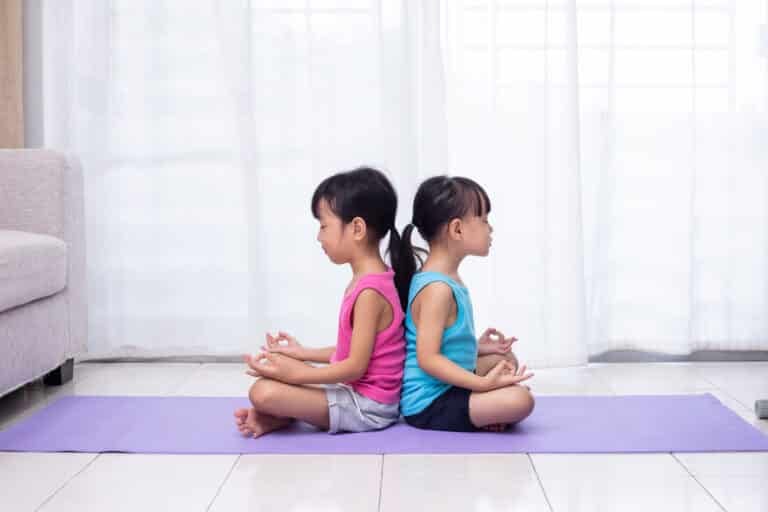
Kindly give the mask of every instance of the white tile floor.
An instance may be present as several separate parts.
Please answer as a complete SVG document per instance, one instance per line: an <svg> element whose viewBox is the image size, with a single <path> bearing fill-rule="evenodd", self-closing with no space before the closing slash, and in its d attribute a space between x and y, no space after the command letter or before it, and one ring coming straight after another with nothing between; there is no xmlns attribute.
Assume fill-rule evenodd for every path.
<svg viewBox="0 0 768 512"><path fill-rule="evenodd" d="M124 510L307 511L588 511L768 511L768 453L566 455L531 454L340 456L310 455L304 456L248 455L240 456L0 453L0 511L54 510L58 511ZM646 394L711 392L739 415L768 434L768 421L757 420L752 409L754 400L768 397L768 362L754 363L603 364L580 368L540 370L531 384L535 394ZM25 417L60 396L70 394L185 395L235 396L244 393L249 381L240 364L77 364L74 381L55 389L32 384L0 400L0 430Z"/></svg>

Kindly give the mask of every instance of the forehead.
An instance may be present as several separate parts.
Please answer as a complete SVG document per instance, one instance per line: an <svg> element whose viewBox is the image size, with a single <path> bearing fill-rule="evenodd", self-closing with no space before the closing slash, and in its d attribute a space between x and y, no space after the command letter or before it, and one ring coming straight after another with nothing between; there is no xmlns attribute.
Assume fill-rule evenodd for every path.
<svg viewBox="0 0 768 512"><path fill-rule="evenodd" d="M318 202L318 206L317 210L320 218L328 219L329 218L335 217L335 215L331 209L327 199L323 198Z"/></svg>
<svg viewBox="0 0 768 512"><path fill-rule="evenodd" d="M462 192L462 200L464 208L466 208L465 218L476 217L484 217L488 215L489 211L489 205L484 194L481 190L474 188L469 189L464 189Z"/></svg>

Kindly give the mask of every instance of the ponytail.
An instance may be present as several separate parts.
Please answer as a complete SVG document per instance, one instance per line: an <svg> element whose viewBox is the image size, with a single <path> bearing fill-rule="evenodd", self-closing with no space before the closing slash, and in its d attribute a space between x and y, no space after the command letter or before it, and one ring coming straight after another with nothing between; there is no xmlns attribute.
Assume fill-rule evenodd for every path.
<svg viewBox="0 0 768 512"><path fill-rule="evenodd" d="M411 235L414 228L414 224L409 224L403 229L402 237L398 235L396 228L393 225L390 230L389 253L392 267L395 273L394 279L395 283L403 310L407 310L408 300L410 285L412 279L417 270L417 260L419 268L424 263L417 251L426 252L422 249L413 247L411 243Z"/></svg>

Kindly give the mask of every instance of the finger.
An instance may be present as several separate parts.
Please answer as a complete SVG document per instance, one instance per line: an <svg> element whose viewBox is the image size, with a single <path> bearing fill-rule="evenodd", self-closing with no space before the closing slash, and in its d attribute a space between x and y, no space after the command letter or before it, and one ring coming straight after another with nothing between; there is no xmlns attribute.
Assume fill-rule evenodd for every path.
<svg viewBox="0 0 768 512"><path fill-rule="evenodd" d="M533 374L532 372L530 373L527 372L527 369L525 365L522 365L515 374L516 377L524 377L531 378L526 376L532 376Z"/></svg>
<svg viewBox="0 0 768 512"><path fill-rule="evenodd" d="M495 379L504 369L504 361L499 361L486 375L487 377L491 379Z"/></svg>
<svg viewBox="0 0 768 512"><path fill-rule="evenodd" d="M243 354L242 358L245 363L252 369L255 365L253 357L251 354Z"/></svg>
<svg viewBox="0 0 768 512"><path fill-rule="evenodd" d="M270 365L262 365L257 368L252 369L251 371L246 373L254 377L273 377L275 373L275 368Z"/></svg>
<svg viewBox="0 0 768 512"><path fill-rule="evenodd" d="M527 380L531 378L534 374L530 373L522 376L509 374L502 377L502 381L505 386L516 385Z"/></svg>
<svg viewBox="0 0 768 512"><path fill-rule="evenodd" d="M495 370L495 374L501 375L499 374L502 374L507 373L508 369L507 370L506 360L501 359L494 367L493 370Z"/></svg>
<svg viewBox="0 0 768 512"><path fill-rule="evenodd" d="M259 366L263 364L262 362L265 358L265 356L268 352L262 351L258 353L244 356L244 358L250 367L257 370Z"/></svg>
<svg viewBox="0 0 768 512"><path fill-rule="evenodd" d="M517 384L524 381L528 380L534 376L534 373L529 373L524 375L515 377L516 381L515 383Z"/></svg>
<svg viewBox="0 0 768 512"><path fill-rule="evenodd" d="M298 344L298 342L295 337L288 333L280 331L280 339L288 342L288 344Z"/></svg>

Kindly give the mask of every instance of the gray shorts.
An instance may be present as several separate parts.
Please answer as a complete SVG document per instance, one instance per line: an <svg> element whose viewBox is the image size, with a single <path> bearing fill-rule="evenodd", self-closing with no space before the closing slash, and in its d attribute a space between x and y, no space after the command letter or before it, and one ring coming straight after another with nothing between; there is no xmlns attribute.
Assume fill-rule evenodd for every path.
<svg viewBox="0 0 768 512"><path fill-rule="evenodd" d="M350 387L342 384L335 384L325 386L326 395L329 407L329 433L350 432L362 432L383 429L398 421L399 415L399 403L385 404L375 401L356 392Z"/></svg>

